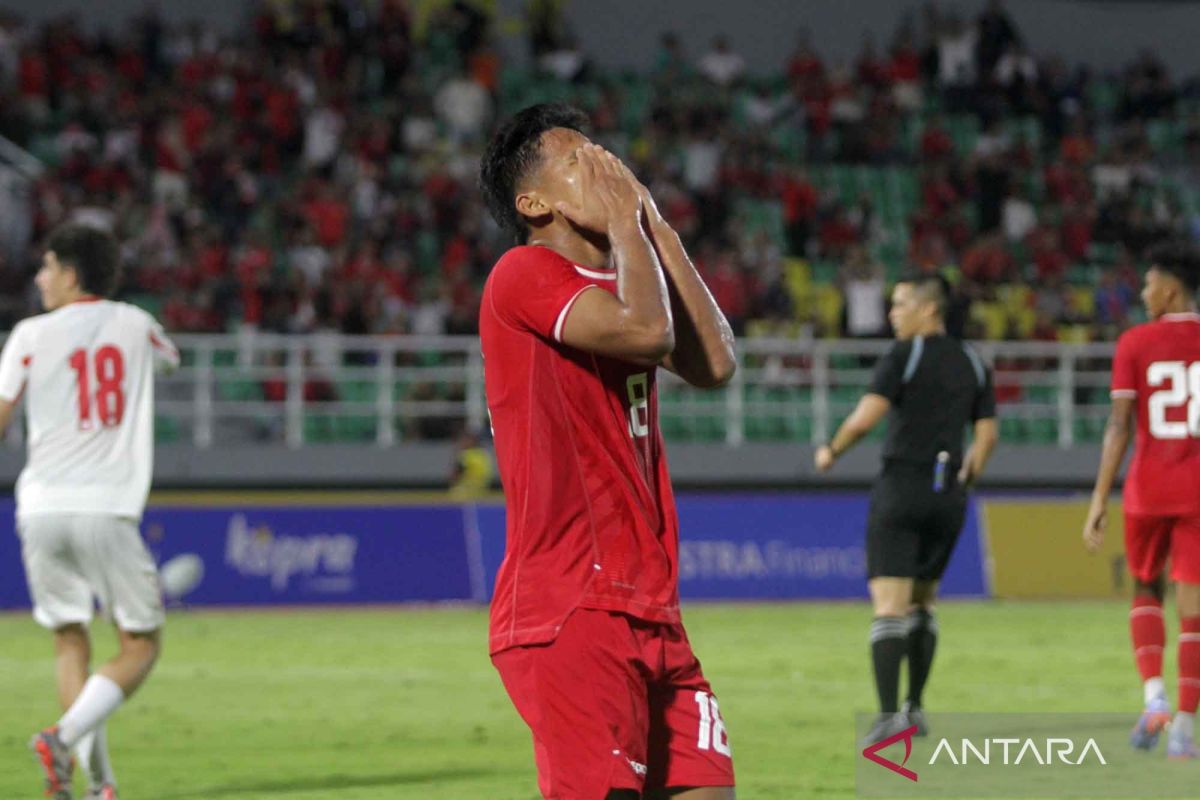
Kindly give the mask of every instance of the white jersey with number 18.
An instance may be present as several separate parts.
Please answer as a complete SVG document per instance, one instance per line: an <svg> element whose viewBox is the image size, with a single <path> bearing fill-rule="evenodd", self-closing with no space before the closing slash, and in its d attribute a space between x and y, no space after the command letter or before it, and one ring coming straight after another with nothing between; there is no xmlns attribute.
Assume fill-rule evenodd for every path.
<svg viewBox="0 0 1200 800"><path fill-rule="evenodd" d="M28 427L28 459L16 486L17 517L46 513L108 514L140 519L149 490L153 465L153 379L156 366L172 368L179 364L179 354L155 319L140 308L119 302L88 298L17 323L0 354L0 397L15 402L23 393Z"/></svg>

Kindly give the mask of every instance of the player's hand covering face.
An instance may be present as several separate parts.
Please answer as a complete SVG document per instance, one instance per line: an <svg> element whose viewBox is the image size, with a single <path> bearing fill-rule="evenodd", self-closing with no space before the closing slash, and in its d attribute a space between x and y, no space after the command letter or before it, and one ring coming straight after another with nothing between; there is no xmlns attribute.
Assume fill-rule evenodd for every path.
<svg viewBox="0 0 1200 800"><path fill-rule="evenodd" d="M561 200L555 204L556 210L577 227L598 233L606 233L619 223L639 224L641 209L641 199L633 178L628 169L613 155L595 144L587 144L577 149L572 155L576 163L577 201Z"/></svg>
<svg viewBox="0 0 1200 800"><path fill-rule="evenodd" d="M630 171L613 155L575 131L556 129L545 133L541 146L541 165L529 191L518 197L518 208L527 216L554 212L577 227L594 233L605 234L618 222L638 220L641 204L638 186Z"/></svg>

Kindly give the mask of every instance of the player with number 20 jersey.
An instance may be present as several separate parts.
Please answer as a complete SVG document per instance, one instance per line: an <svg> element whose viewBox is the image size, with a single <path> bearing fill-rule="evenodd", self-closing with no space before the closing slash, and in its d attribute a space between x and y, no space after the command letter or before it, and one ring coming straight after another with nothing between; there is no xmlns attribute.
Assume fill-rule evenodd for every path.
<svg viewBox="0 0 1200 800"><path fill-rule="evenodd" d="M1113 361L1111 388L1113 407L1106 433L1100 468L1084 533L1085 542L1094 552L1102 542L1108 497L1130 438L1130 420L1136 420L1134 453L1124 485L1125 557L1136 587L1129 619L1135 662L1143 682L1145 709L1130 737L1134 748L1152 749L1169 722L1168 757L1193 759L1200 755L1194 743L1193 722L1200 700L1200 319L1194 298L1200 285L1200 257L1186 244L1167 244L1155 250L1141 296L1151 321L1126 331L1118 341ZM1178 646L1179 709L1173 722L1162 676L1165 630L1162 608L1168 562L1182 628Z"/></svg>

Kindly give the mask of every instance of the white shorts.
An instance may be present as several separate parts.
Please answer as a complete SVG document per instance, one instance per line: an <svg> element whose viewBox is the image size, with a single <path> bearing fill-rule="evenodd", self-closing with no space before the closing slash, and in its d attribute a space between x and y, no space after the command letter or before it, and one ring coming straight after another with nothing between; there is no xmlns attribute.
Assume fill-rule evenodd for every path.
<svg viewBox="0 0 1200 800"><path fill-rule="evenodd" d="M136 521L126 517L90 514L36 514L18 518L17 525L29 588L34 605L33 616L40 625L52 630L74 623L87 625L93 617L94 597L99 599L101 607L122 631L144 633L162 628L165 616L157 568L143 542Z"/></svg>

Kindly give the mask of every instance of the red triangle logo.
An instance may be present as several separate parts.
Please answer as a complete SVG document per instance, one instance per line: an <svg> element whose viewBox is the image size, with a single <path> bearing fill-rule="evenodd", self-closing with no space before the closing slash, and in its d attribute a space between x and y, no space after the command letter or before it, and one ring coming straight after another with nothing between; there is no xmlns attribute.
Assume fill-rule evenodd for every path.
<svg viewBox="0 0 1200 800"><path fill-rule="evenodd" d="M904 767L910 757L912 749L912 738L917 731L917 725L912 725L904 730L875 744L869 746L862 751L862 755L869 760L894 772L914 782L918 781L917 773ZM901 740L905 742L905 754L904 759L899 765L879 755L878 752Z"/></svg>

